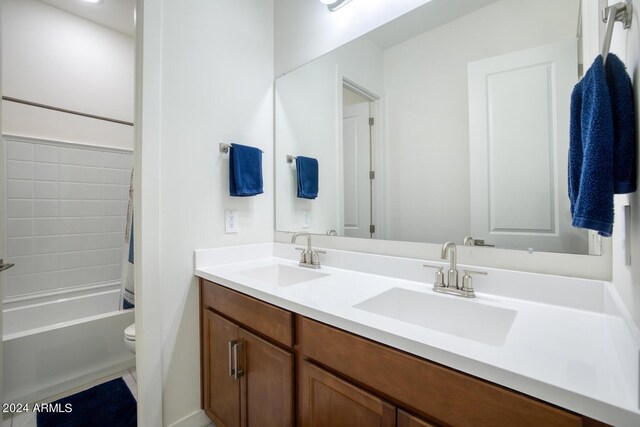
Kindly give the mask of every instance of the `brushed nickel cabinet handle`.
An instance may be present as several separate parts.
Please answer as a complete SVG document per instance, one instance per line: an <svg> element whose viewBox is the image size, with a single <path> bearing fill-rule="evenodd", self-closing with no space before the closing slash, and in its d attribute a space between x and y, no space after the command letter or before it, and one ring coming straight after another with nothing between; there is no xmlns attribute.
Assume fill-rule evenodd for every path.
<svg viewBox="0 0 640 427"><path fill-rule="evenodd" d="M238 355L239 351L238 349L243 345L242 341L236 341L233 346L233 350L234 370L234 379L238 380L238 379L244 375L244 371L239 367L239 363L238 362L239 358Z"/></svg>
<svg viewBox="0 0 640 427"><path fill-rule="evenodd" d="M233 349L237 341L228 341L228 356L229 372L229 376L233 376L235 375L235 371L233 365L233 358L232 353L233 355Z"/></svg>

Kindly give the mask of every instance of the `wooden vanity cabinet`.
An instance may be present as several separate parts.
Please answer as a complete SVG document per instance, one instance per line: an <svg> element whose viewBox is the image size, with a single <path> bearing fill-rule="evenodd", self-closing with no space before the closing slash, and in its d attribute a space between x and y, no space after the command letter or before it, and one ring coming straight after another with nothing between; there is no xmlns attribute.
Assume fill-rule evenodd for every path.
<svg viewBox="0 0 640 427"><path fill-rule="evenodd" d="M219 427L284 427L294 425L294 386L293 379L294 355L274 343L275 339L250 331L241 321L249 313L260 329L266 328L270 330L280 317L271 320L268 315L260 319L260 314L269 313L261 302L213 284L201 281L201 331L202 405L205 412ZM237 319L227 319L223 310L235 309L239 306L243 307ZM223 312L213 311L212 306L220 308Z"/></svg>
<svg viewBox="0 0 640 427"><path fill-rule="evenodd" d="M408 427L440 425L463 426L489 426L548 427L600 425L580 416L508 389L429 361L301 316L297 323L298 340L305 359L319 365L363 389L369 390L399 408L409 410L417 416L398 410L397 426Z"/></svg>
<svg viewBox="0 0 640 427"><path fill-rule="evenodd" d="M495 384L279 308L201 278L202 407L218 427L283 427L297 425L304 427L433 427L437 426L600 427L607 425ZM241 371L234 376L235 368Z"/></svg>

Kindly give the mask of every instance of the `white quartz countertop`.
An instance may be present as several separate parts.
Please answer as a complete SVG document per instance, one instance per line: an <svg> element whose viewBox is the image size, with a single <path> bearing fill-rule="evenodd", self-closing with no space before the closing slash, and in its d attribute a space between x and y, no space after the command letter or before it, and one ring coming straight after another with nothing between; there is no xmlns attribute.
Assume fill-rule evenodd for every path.
<svg viewBox="0 0 640 427"><path fill-rule="evenodd" d="M195 255L195 275L291 311L524 393L556 405L616 426L640 426L639 389L640 348L636 332L610 283L476 267L489 275L474 280L477 296L474 300L432 292L433 270L422 269L420 260L328 250L320 272L325 276L285 286L273 284L270 279L250 272L273 265L283 265L298 269L297 254L292 245L268 243L198 251ZM517 312L506 339L491 344L442 332L353 307L394 288L435 295L445 306L450 299ZM474 317L468 316L463 322L474 323Z"/></svg>

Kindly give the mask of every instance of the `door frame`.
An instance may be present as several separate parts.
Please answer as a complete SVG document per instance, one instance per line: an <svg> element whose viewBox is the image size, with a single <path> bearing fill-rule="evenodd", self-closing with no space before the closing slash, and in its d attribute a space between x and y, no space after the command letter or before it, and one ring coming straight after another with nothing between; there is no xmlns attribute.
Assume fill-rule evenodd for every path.
<svg viewBox="0 0 640 427"><path fill-rule="evenodd" d="M372 169L377 172L372 184L371 202L373 206L371 210L372 222L376 227L375 239L384 239L386 229L383 225L386 219L386 196L385 179L381 179L379 171L384 170L386 160L384 138L383 107L384 103L382 97L366 88L343 74L336 66L336 160L338 175L336 193L338 198L337 205L337 216L338 232L340 236L344 236L344 166L342 161L343 143L343 118L344 114L343 101L343 92L345 87L366 99L370 101L370 116L374 118L375 125L371 127L371 140L372 148L370 153Z"/></svg>
<svg viewBox="0 0 640 427"><path fill-rule="evenodd" d="M161 2L136 0L135 77L134 137L134 210L139 219L134 222L134 233L136 237L134 270L136 302L136 362L138 397L137 409L139 425L163 425L162 307L160 264L160 144L161 129L162 9Z"/></svg>
<svg viewBox="0 0 640 427"><path fill-rule="evenodd" d="M6 220L5 199L5 166L6 162L5 158L6 148L6 144L3 135L3 124L2 117L3 115L2 102L0 99L0 258L5 258L5 224ZM0 402L4 404L3 388L4 390L3 363L3 340L0 338ZM4 274L0 273L0 304L4 299ZM3 56L2 51L2 33L0 30L0 60ZM3 94L2 87L2 71L0 66L0 95ZM0 311L0 331L3 331L3 316ZM0 22L2 18L2 0L0 0Z"/></svg>

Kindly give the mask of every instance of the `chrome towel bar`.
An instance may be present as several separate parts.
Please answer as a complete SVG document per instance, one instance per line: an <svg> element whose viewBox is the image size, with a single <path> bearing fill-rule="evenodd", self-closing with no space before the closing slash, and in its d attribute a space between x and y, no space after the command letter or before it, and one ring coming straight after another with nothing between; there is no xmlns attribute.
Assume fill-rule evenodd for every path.
<svg viewBox="0 0 640 427"><path fill-rule="evenodd" d="M604 64L606 64L607 56L610 50L613 30L616 21L623 23L623 29L629 29L632 23L633 9L632 0L624 0L611 6L607 7L602 10L602 21L607 24L601 54Z"/></svg>

